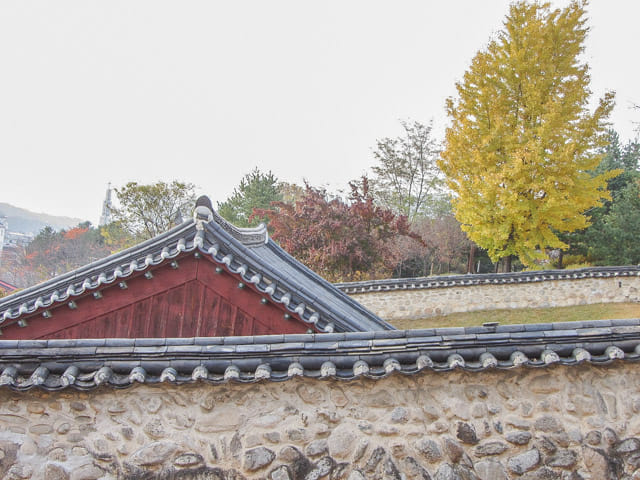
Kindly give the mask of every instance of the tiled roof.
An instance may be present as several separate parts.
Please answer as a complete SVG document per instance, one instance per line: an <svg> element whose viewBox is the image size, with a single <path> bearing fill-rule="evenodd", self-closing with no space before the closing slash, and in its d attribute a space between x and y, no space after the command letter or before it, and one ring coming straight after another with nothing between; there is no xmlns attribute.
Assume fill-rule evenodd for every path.
<svg viewBox="0 0 640 480"><path fill-rule="evenodd" d="M172 262L179 256L187 254L209 256L220 268L240 276L242 281L252 285L261 293L295 313L304 321L325 332L387 330L394 328L293 258L270 239L264 225L254 228L242 229L229 224L212 209L209 199L201 197L194 213L194 218L167 232L136 246L0 300L0 325L17 322L31 315L43 313L46 317L47 309L71 302L76 297L90 294L112 284L116 284L159 265Z"/></svg>
<svg viewBox="0 0 640 480"><path fill-rule="evenodd" d="M165 382L182 384L205 381L210 383L272 381L282 381L299 376L312 378L349 380L359 378L379 379L395 373L414 374L426 369L441 372L462 369L470 372L521 367L548 367L552 365L605 364L615 361L636 361L640 359L640 319L541 324L446 328L400 331L352 332L345 333L202 338L0 341L0 386L22 391L35 387L57 391L69 387L84 390L104 385L121 389L139 383L157 384Z"/></svg>
<svg viewBox="0 0 640 480"><path fill-rule="evenodd" d="M530 283L557 280L577 280L591 278L602 278L640 276L640 266L615 266L613 267L593 267L571 270L548 270L490 274L473 274L392 279L339 283L335 284L337 288L348 294L382 291L428 289L454 287Z"/></svg>

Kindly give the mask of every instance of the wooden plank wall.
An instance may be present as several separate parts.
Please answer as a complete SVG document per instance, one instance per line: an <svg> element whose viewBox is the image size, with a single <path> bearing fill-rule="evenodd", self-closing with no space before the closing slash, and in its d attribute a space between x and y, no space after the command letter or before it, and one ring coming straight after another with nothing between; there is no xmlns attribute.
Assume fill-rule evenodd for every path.
<svg viewBox="0 0 640 480"><path fill-rule="evenodd" d="M23 328L13 324L3 330L3 339L33 339L194 337L296 333L305 333L310 327L293 315L291 319L284 319L285 310L283 305L260 301L264 297L249 284L239 288L240 277L228 272L216 273L214 264L206 258L195 259L192 255L179 259L179 268L175 269L167 265L153 270L153 279L147 279L142 275L127 280L125 290L116 285L102 290L102 299L95 299L90 295L76 299L76 308L72 309L65 305L52 309L52 318L42 318L41 314L30 318L28 326Z"/></svg>

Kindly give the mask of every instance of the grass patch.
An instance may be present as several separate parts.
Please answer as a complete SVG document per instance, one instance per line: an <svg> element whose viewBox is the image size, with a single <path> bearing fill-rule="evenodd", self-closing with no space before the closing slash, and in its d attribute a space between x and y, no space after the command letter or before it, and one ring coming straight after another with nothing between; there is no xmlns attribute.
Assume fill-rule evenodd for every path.
<svg viewBox="0 0 640 480"><path fill-rule="evenodd" d="M608 304L599 304L549 308L489 310L451 314L420 319L403 319L390 322L398 329L409 329L443 327L458 327L479 326L486 322L497 322L505 324L548 323L552 322L590 320L633 318L640 318L640 303L610 303Z"/></svg>

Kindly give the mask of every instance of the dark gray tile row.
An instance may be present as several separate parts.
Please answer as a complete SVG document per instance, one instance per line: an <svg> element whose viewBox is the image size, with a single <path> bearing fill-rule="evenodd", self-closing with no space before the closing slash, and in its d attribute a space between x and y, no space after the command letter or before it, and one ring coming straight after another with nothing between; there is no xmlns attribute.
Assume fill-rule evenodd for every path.
<svg viewBox="0 0 640 480"><path fill-rule="evenodd" d="M468 329L431 329L387 332L383 335L372 332L358 332L335 335L290 335L236 337L233 343L225 343L218 338L182 339L133 339L21 341L0 341L0 386L21 390L37 387L52 390L70 387L87 389L107 384L118 388L140 383L172 382L177 384L198 381L220 383L229 381L250 382L263 380L280 381L301 375L313 378L334 378L348 380L361 377L381 378L394 373L415 374L425 369L444 372L459 369L475 372L493 368L514 368L522 366L542 368L554 365L575 365L585 361L603 365L614 361L636 361L640 359L640 320L625 320L619 327L599 327L603 325L620 324L615 321L574 322L571 329L554 330L554 324L547 324L546 328L527 331L480 333L468 333Z"/></svg>
<svg viewBox="0 0 640 480"><path fill-rule="evenodd" d="M471 347L479 345L514 344L529 342L568 341L572 339L593 342L597 339L640 338L640 319L625 319L518 325L508 325L493 327L466 327L334 333L330 334L289 334L254 336L167 338L127 338L48 340L0 340L0 352L37 350L50 351L77 351L85 348L98 352L132 352L143 347L153 351L197 352L204 351L279 351L288 350L313 351L327 348L340 350L369 349L401 349L407 346L453 344Z"/></svg>

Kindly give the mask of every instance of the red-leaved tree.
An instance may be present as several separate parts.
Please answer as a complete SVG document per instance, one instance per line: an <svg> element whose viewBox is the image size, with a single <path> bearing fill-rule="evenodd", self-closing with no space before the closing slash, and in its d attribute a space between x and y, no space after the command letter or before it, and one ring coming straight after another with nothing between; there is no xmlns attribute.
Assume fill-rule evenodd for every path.
<svg viewBox="0 0 640 480"><path fill-rule="evenodd" d="M104 257L110 253L103 240L98 230L91 228L88 223L67 230L56 231L50 227L45 227L27 247L17 247L4 251L0 265L0 276L5 280L21 288L41 282Z"/></svg>
<svg viewBox="0 0 640 480"><path fill-rule="evenodd" d="M306 185L304 194L293 203L273 202L271 209L254 209L253 216L268 216L271 236L290 254L330 281L348 281L390 277L399 258L394 249L394 243L399 237L418 237L411 233L406 216L395 215L392 211L375 205L369 189L368 179L364 176L361 181L348 184L351 190L348 201L335 197L330 197L325 190Z"/></svg>

